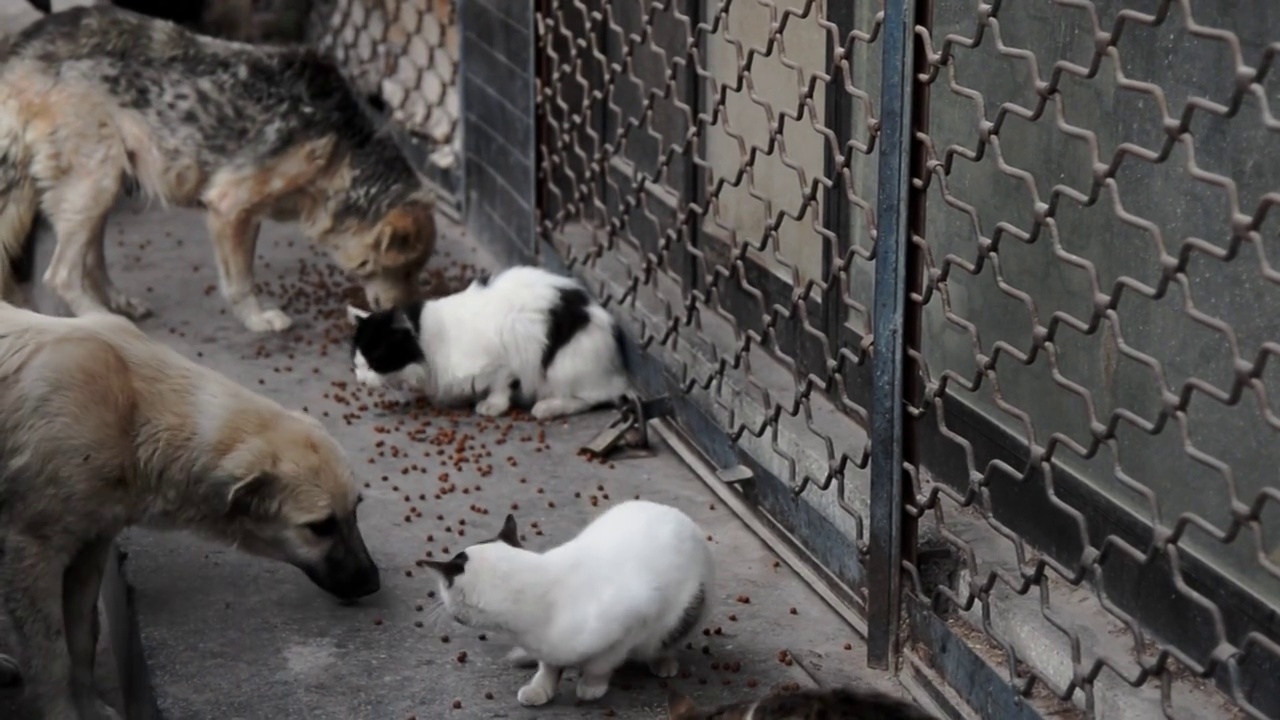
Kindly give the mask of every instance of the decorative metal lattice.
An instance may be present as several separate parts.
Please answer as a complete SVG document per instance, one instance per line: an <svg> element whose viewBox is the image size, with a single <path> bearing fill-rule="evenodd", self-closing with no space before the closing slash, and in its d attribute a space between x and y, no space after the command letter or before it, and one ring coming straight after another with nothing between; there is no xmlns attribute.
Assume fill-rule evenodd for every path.
<svg viewBox="0 0 1280 720"><path fill-rule="evenodd" d="M459 113L459 69L460 39L455 0L316 0L311 13L310 37L315 45L333 54L350 78L378 110L385 110L393 121L414 136L428 140L435 148L430 161L438 167L453 167L460 148Z"/></svg>
<svg viewBox="0 0 1280 720"><path fill-rule="evenodd" d="M858 0L545 0L535 6L538 241L526 251L549 262L548 249L590 284L669 379L668 389L706 422L690 430L719 464L745 463L764 478L749 494L851 589L867 614L901 620L902 665L941 677L972 703L992 690L939 657L938 636L951 638L1016 696L1043 710L1098 718L1280 716L1280 480L1280 423L1266 392L1279 381L1280 323L1267 298L1275 295L1280 164L1272 158L1280 127L1268 104L1279 88L1271 67L1280 49L1280 7L1264 0L1216 4L1177 0L1044 0L1033 2ZM333 0L331 42L355 78L378 91L405 127L447 142L454 139L456 52L451 23L420 31L441 9L412 3ZM872 308L897 297L905 357L892 401L883 403ZM902 437L888 458L904 478L901 504L873 479L871 437ZM878 510L902 517L903 548L873 538ZM901 571L902 593L881 594L867 568L881 562ZM897 198L882 160L897 152L907 159L906 197ZM901 280L881 268L901 254L907 269ZM885 129L901 119L904 137Z"/></svg>

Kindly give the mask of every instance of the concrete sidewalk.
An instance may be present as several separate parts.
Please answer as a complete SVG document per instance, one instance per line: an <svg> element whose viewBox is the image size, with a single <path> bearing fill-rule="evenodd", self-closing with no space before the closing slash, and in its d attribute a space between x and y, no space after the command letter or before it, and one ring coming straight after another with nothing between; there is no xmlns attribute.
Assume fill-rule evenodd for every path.
<svg viewBox="0 0 1280 720"><path fill-rule="evenodd" d="M359 292L291 226L265 226L259 246L258 276L262 289L294 318L294 327L281 335L251 335L232 317L217 291L211 250L200 213L148 209L140 202L124 202L108 226L108 262L119 285L149 301L157 315L140 324L150 335L255 390L319 417L348 450L366 488L361 522L367 542L385 572L383 592L356 607L340 607L291 567L269 563L183 535L131 531L122 542L146 661L162 715L173 720L298 717L340 720L359 718L664 717L667 687L677 688L706 703L753 697L784 684L840 683L896 689L889 680L863 670L864 650L855 633L728 511L666 447L652 457L592 464L576 451L613 418L605 412L550 423L401 407L353 387L343 297ZM553 706L523 709L514 697L532 671L507 667L500 659L509 647L434 615L433 582L416 561L447 555L496 531L507 511L513 511L530 546L543 549L566 539L609 505L633 496L673 504L700 521L712 540L719 575L713 620L682 655L682 677L662 682L641 669L624 671L602 702L576 706L570 674ZM448 224L429 280L436 293L460 287L489 259ZM48 237L40 243L40 273L53 247Z"/></svg>

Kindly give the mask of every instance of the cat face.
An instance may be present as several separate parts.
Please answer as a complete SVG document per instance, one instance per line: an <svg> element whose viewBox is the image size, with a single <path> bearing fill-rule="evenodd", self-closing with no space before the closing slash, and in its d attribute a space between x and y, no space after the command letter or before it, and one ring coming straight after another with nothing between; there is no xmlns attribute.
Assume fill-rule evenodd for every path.
<svg viewBox="0 0 1280 720"><path fill-rule="evenodd" d="M357 380L363 386L404 391L422 390L426 379L422 364L425 358L418 337L418 321L421 311L421 303L405 307L372 312L348 306L347 315L354 328L352 350L352 359Z"/></svg>
<svg viewBox="0 0 1280 720"><path fill-rule="evenodd" d="M514 515L508 514L501 530L495 538L473 545L446 561L426 561L425 566L437 574L439 593L449 614L460 624L473 627L486 626L486 619L479 607L487 593L503 591L502 585L503 579L499 563L493 562L495 554L522 548Z"/></svg>

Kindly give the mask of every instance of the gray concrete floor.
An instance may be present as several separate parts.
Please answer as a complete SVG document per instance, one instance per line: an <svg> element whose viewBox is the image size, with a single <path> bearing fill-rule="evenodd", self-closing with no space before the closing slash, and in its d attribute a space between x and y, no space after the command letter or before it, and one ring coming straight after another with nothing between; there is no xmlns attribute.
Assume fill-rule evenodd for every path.
<svg viewBox="0 0 1280 720"><path fill-rule="evenodd" d="M354 607L339 606L295 569L248 557L185 535L132 531L121 541L152 679L166 718L388 718L664 717L667 688L677 688L707 703L757 696L783 684L852 684L897 690L890 681L863 669L864 650L857 635L715 499L673 452L661 447L653 457L592 464L578 455L578 449L613 418L604 412L543 424L519 415L490 421L470 414L399 406L354 387L342 299L358 291L291 226L265 226L259 246L260 288L294 318L294 328L280 335L253 335L233 319L216 290L211 248L198 212L147 208L141 201L126 201L108 225L108 262L119 285L151 302L157 314L140 324L150 335L255 390L319 417L347 449L366 489L361 522L371 551L385 571L382 593ZM543 549L566 539L609 505L634 496L673 504L700 521L712 540L719 576L713 619L682 656L682 677L662 682L639 670L625 670L602 702L576 706L571 675L553 706L525 710L514 697L531 672L504 666L507 645L434 616L433 582L415 562L457 551L473 538L495 532L506 512L514 511L530 546ZM435 294L459 287L489 259L448 225L427 282ZM40 247L41 273L53 243L45 236Z"/></svg>

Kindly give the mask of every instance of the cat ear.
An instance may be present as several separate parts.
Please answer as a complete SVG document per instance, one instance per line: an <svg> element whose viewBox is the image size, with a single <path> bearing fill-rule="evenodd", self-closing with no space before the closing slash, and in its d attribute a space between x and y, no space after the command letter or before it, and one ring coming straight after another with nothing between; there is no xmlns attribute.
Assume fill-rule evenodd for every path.
<svg viewBox="0 0 1280 720"><path fill-rule="evenodd" d="M668 701L668 711L670 720L681 720L681 718L692 717L697 712L697 708L692 699L675 690L669 692Z"/></svg>
<svg viewBox="0 0 1280 720"><path fill-rule="evenodd" d="M448 587L452 587L454 580L464 572L467 560L467 556L465 552L461 552L453 558L447 561L424 561L424 566L433 571L442 577Z"/></svg>
<svg viewBox="0 0 1280 720"><path fill-rule="evenodd" d="M519 537L517 523L513 514L508 514L505 519L503 526L498 536L498 540L516 548L522 547Z"/></svg>
<svg viewBox="0 0 1280 720"><path fill-rule="evenodd" d="M358 324L360 320L367 318L371 314L370 311L362 310L354 306L349 304L346 309L347 318L352 325Z"/></svg>

